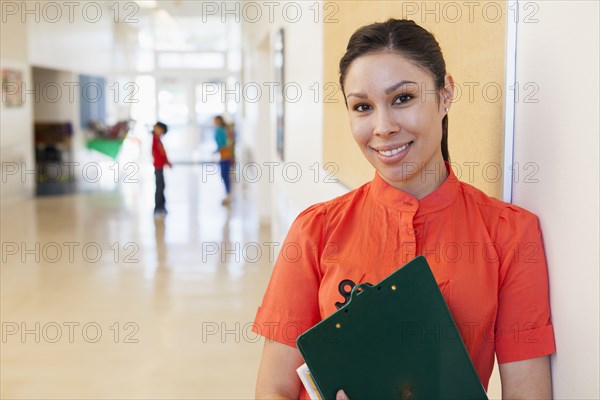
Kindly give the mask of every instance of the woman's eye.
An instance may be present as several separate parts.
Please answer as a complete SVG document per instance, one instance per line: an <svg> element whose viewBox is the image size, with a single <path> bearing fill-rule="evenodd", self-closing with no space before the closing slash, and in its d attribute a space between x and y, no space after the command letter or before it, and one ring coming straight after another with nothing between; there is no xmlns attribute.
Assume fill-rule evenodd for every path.
<svg viewBox="0 0 600 400"><path fill-rule="evenodd" d="M394 100L394 104L401 104L405 103L413 98L413 96L409 94L398 95Z"/></svg>
<svg viewBox="0 0 600 400"><path fill-rule="evenodd" d="M361 112L368 111L370 108L370 106L366 104L359 104L355 106L354 105L354 110L357 111Z"/></svg>

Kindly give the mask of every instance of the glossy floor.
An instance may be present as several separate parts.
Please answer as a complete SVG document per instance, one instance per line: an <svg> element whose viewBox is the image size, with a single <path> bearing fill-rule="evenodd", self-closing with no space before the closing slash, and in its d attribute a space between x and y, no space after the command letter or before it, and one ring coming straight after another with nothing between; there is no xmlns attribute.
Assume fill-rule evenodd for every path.
<svg viewBox="0 0 600 400"><path fill-rule="evenodd" d="M1 232L2 236L1 303L2 337L0 361L1 395L2 399L152 399L253 398L256 371L263 340L251 331L251 325L271 272L271 250L263 245L269 242L268 229L259 227L250 189L235 186L235 200L230 207L222 207L223 187L217 175L205 176L201 166L178 166L166 172L168 217L156 220L152 215L154 182L151 169L140 171L139 178L70 195L42 197L4 206L2 210Z"/></svg>

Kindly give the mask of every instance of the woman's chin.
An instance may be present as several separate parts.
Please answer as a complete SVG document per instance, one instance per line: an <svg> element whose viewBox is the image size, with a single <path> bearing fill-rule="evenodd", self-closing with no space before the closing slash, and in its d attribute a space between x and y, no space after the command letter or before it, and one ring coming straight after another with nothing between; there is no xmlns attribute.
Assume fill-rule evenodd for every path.
<svg viewBox="0 0 600 400"><path fill-rule="evenodd" d="M401 183L408 180L412 177L419 171L419 167L417 163L408 161L403 161L391 165L378 163L376 167L380 175L384 176L391 180L395 182Z"/></svg>
<svg viewBox="0 0 600 400"><path fill-rule="evenodd" d="M400 170L396 169L383 168L378 170L379 175L387 182L391 185L397 188L400 188L406 185L411 179L414 175L414 171L412 174L405 171Z"/></svg>

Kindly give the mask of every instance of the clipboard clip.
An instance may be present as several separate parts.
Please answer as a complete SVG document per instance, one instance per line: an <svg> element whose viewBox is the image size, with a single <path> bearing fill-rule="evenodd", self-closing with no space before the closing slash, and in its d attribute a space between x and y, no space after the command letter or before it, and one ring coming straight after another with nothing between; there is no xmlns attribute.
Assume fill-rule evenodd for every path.
<svg viewBox="0 0 600 400"><path fill-rule="evenodd" d="M368 283L362 283L355 285L352 289L349 303L356 298L369 290L373 289L375 287L374 286Z"/></svg>

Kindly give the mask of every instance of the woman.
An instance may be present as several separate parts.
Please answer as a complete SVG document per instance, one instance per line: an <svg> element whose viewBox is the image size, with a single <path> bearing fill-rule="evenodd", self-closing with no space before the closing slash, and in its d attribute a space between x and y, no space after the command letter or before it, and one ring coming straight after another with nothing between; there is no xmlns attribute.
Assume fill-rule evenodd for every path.
<svg viewBox="0 0 600 400"><path fill-rule="evenodd" d="M294 343L298 335L334 312L343 303L347 286L364 282L376 283L417 255L425 255L455 320L482 384L487 388L496 354L500 367L503 398L547 398L552 397L548 355L555 351L549 304L547 270L537 218L526 210L489 197L477 189L457 180L449 166L448 141L448 114L454 94L454 81L445 69L445 64L439 45L431 34L410 20L390 20L360 28L350 39L346 53L340 61L340 82L347 106L352 134L363 154L376 170L375 178L355 191L325 203L315 205L299 214L285 241L296 249L296 257L280 253L262 304L257 313L255 331L266 337L256 388L256 398L308 398L294 370L304 362ZM344 400L345 394L340 390L337 397Z"/></svg>

